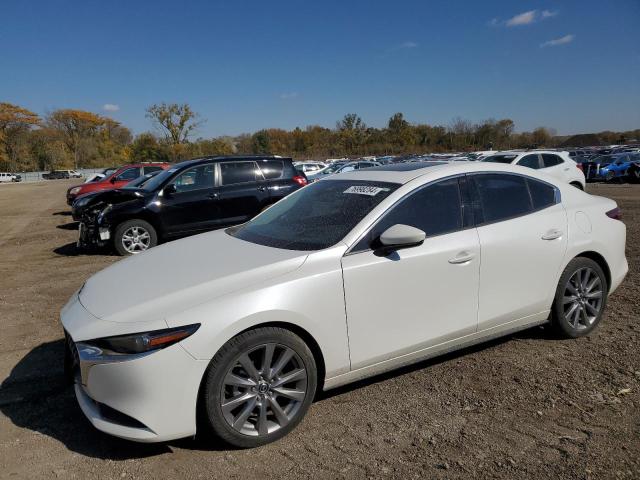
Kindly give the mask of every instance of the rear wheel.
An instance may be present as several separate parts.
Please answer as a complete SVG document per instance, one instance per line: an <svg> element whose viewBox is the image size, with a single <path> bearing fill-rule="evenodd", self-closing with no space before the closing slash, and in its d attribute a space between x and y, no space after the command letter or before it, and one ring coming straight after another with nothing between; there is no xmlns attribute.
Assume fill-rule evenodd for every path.
<svg viewBox="0 0 640 480"><path fill-rule="evenodd" d="M115 248L119 254L125 256L140 253L157 245L158 242L156 230L150 223L140 219L134 219L122 223L116 228L114 236L114 244Z"/></svg>
<svg viewBox="0 0 640 480"><path fill-rule="evenodd" d="M242 448L251 448L275 441L290 432L304 417L314 397L317 384L317 374L315 360L308 346L296 335L284 328L266 327L249 331L239 335L225 344L212 360L205 375L202 401L208 425L215 435L231 445Z"/></svg>
<svg viewBox="0 0 640 480"><path fill-rule="evenodd" d="M607 302L608 286L606 278L602 269L595 261L584 257L576 257L568 264L561 277L557 288L552 309L552 324L557 333L566 338L577 338L588 334L597 326L601 319Z"/></svg>

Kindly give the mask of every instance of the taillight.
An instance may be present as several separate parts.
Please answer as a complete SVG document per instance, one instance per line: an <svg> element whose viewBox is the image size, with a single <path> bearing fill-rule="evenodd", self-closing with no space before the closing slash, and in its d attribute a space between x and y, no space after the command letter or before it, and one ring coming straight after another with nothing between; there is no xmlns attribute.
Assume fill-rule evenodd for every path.
<svg viewBox="0 0 640 480"><path fill-rule="evenodd" d="M577 168L584 172L584 169L582 164L580 163L576 163Z"/></svg>
<svg viewBox="0 0 640 480"><path fill-rule="evenodd" d="M293 179L296 183L302 186L304 186L308 183L306 178L302 176L294 176Z"/></svg>
<svg viewBox="0 0 640 480"><path fill-rule="evenodd" d="M622 215L621 211L619 207L617 207L605 213L610 218L618 220L622 220Z"/></svg>

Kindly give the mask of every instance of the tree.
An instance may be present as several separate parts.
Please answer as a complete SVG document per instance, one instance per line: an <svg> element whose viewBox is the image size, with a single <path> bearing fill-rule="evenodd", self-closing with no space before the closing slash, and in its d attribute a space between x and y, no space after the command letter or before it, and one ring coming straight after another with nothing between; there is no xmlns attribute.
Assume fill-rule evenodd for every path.
<svg viewBox="0 0 640 480"><path fill-rule="evenodd" d="M252 153L259 154L263 154L270 153L271 149L271 142L268 130L261 130L252 135L252 140L251 145Z"/></svg>
<svg viewBox="0 0 640 480"><path fill-rule="evenodd" d="M38 115L24 108L8 103L0 103L0 145L6 158L6 160L9 165L9 171L14 166L16 161L17 145L20 138L34 126L39 125L40 121Z"/></svg>
<svg viewBox="0 0 640 480"><path fill-rule="evenodd" d="M359 147L364 143L365 133L367 129L366 125L358 115L354 113L350 114L346 114L341 121L337 122L336 126L339 133L339 137L340 141L343 146L346 153L356 153Z"/></svg>
<svg viewBox="0 0 640 480"><path fill-rule="evenodd" d="M60 132L67 147L72 152L74 159L74 168L78 168L81 162L80 154L81 146L86 139L96 133L99 127L105 124L106 119L96 114L86 111L70 109L61 109L50 113L47 117L47 123L49 127Z"/></svg>
<svg viewBox="0 0 640 480"><path fill-rule="evenodd" d="M130 155L132 160L137 161L164 161L168 160L169 156L167 149L159 143L156 137L152 133L140 133L134 140L130 146Z"/></svg>
<svg viewBox="0 0 640 480"><path fill-rule="evenodd" d="M179 145L187 142L189 136L202 124L203 120L198 120L199 116L188 104L168 104L164 103L151 105L146 111L146 116L156 123L160 128L164 130L166 140L172 145Z"/></svg>
<svg viewBox="0 0 640 480"><path fill-rule="evenodd" d="M548 146L550 143L552 135L546 128L542 127L537 127L532 133L532 142L537 146Z"/></svg>

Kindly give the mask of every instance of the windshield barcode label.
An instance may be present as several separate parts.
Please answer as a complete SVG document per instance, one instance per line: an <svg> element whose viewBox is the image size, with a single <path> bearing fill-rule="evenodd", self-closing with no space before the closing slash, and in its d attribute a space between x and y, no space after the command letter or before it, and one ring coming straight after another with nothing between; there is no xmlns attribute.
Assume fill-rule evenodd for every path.
<svg viewBox="0 0 640 480"><path fill-rule="evenodd" d="M390 190L386 188L371 186L351 186L346 190L342 193L356 194L374 196L381 192Z"/></svg>

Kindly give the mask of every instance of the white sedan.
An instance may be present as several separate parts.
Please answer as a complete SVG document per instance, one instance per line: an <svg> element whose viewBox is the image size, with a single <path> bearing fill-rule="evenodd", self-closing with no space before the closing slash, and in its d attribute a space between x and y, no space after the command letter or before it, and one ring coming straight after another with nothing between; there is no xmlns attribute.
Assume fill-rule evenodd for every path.
<svg viewBox="0 0 640 480"><path fill-rule="evenodd" d="M243 225L171 242L115 264L91 277L60 313L67 342L66 365L82 410L97 429L130 440L153 442L195 435L197 427L239 447L254 447L283 437L302 420L316 393L492 338L545 323L562 336L572 338L589 334L601 320L608 296L620 285L628 269L625 253L626 230L615 202L589 194L536 171L517 166L474 162L432 162L389 165L330 177L295 192Z"/></svg>

